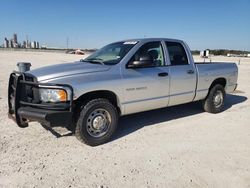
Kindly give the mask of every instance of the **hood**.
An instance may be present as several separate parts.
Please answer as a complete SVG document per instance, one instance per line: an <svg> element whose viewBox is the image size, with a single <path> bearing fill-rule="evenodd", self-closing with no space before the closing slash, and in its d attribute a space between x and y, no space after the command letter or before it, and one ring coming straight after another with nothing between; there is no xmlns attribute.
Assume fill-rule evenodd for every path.
<svg viewBox="0 0 250 188"><path fill-rule="evenodd" d="M33 75L37 78L38 81L43 81L56 78L62 77L79 74L90 73L97 72L106 71L110 69L110 66L97 64L93 64L85 62L75 62L71 63L68 63L60 64L49 66L43 67L26 72Z"/></svg>

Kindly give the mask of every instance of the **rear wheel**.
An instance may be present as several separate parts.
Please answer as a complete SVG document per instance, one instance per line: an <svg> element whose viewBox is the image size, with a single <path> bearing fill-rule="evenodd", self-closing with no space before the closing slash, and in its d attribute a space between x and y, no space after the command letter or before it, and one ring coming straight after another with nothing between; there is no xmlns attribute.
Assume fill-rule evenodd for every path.
<svg viewBox="0 0 250 188"><path fill-rule="evenodd" d="M117 126L118 120L118 114L116 109L108 100L104 99L96 99L89 101L82 109L76 125L75 136L81 141L89 145L94 146L102 144L108 141L111 137L115 131Z"/></svg>
<svg viewBox="0 0 250 188"><path fill-rule="evenodd" d="M225 95L226 97L225 91L223 86L219 84L218 84L214 86L213 86L211 90L209 92L208 96L202 102L203 109L208 112L213 113L218 113L222 111L224 105Z"/></svg>

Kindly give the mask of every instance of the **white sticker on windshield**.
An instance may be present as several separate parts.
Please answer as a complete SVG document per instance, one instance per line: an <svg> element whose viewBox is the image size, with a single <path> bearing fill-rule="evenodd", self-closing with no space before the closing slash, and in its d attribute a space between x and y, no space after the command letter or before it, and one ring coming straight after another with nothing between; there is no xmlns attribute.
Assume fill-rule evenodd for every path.
<svg viewBox="0 0 250 188"><path fill-rule="evenodd" d="M139 41L127 41L122 44L135 44Z"/></svg>

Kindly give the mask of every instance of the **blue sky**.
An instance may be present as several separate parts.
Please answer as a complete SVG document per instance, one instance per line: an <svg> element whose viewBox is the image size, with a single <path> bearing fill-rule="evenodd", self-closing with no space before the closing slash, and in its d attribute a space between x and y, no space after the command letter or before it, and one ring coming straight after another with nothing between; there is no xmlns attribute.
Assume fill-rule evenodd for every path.
<svg viewBox="0 0 250 188"><path fill-rule="evenodd" d="M189 45L191 49L204 49L206 48L217 49L221 48L232 49L250 50L250 0L168 0L126 0L121 1L117 0L92 0L90 1L78 0L2 0L0 2L1 11L0 22L0 39L2 44L5 36L9 38L16 32L19 40L24 40L28 34L29 39L38 41L42 44L54 47L66 47L67 36L69 39L69 47L80 48L99 48L108 43L124 39L150 37L157 37L176 38L185 40Z"/></svg>

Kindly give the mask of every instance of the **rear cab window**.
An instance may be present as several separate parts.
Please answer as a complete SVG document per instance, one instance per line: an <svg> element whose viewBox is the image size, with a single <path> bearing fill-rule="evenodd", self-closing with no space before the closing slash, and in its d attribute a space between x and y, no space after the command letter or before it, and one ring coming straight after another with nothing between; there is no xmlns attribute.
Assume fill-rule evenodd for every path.
<svg viewBox="0 0 250 188"><path fill-rule="evenodd" d="M170 42L166 41L165 44L166 44L169 55L171 65L175 66L176 65L187 65L189 64L188 61L187 55L184 48L182 44L177 42Z"/></svg>

